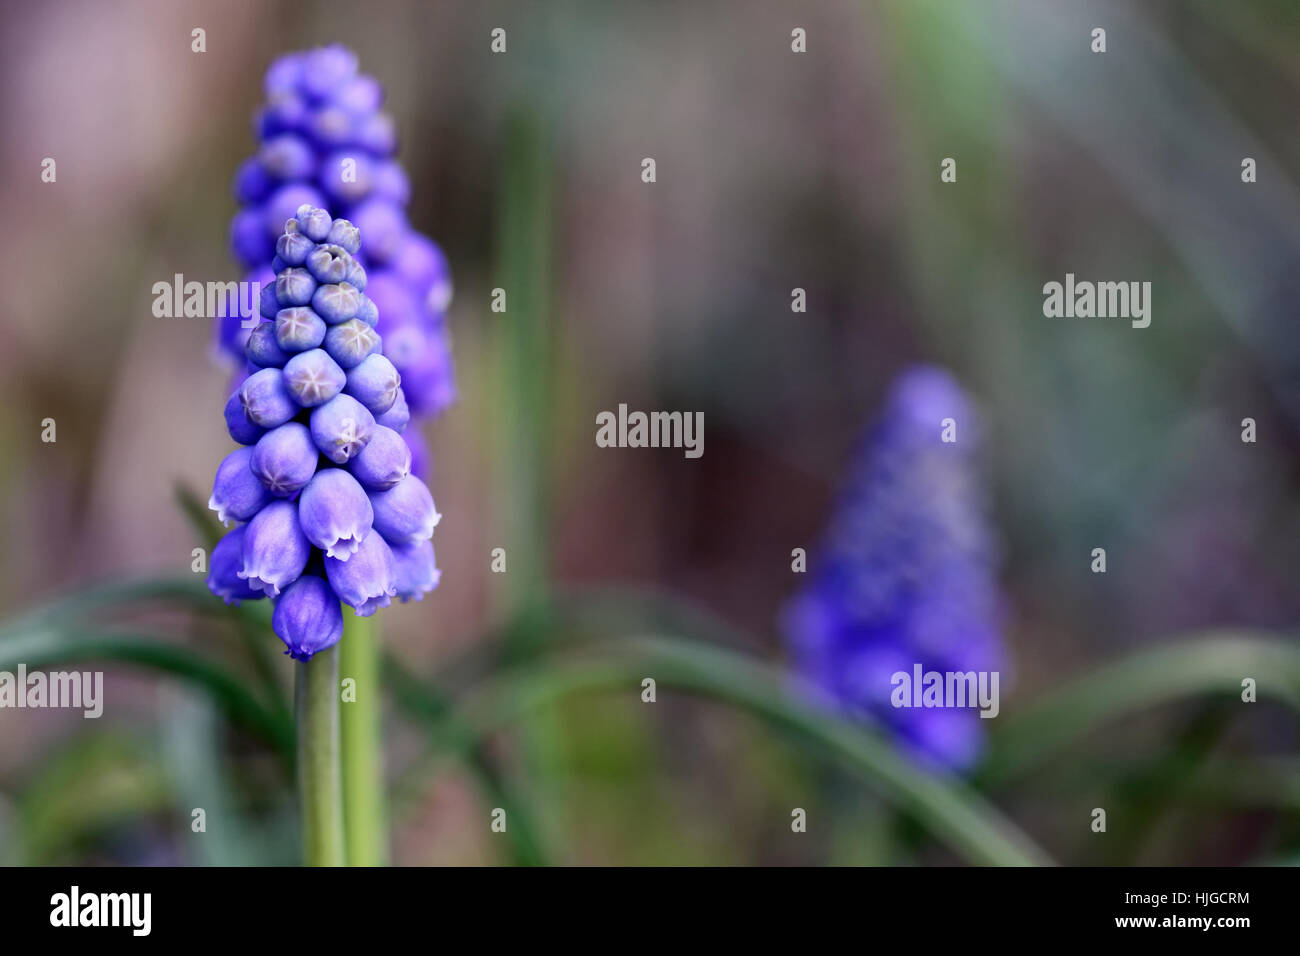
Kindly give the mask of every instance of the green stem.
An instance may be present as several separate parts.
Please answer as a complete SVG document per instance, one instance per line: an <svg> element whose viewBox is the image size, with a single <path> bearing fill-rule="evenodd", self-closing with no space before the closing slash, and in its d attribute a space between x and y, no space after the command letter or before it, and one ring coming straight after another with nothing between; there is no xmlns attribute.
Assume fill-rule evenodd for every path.
<svg viewBox="0 0 1300 956"><path fill-rule="evenodd" d="M295 695L298 737L297 761L303 856L304 864L312 866L338 866L344 863L342 800L339 776L339 715L338 646L316 653L309 661L297 663Z"/></svg>
<svg viewBox="0 0 1300 956"><path fill-rule="evenodd" d="M341 716L342 779L347 861L350 866L379 866L387 863L386 811L384 796L384 774L381 732L381 683L377 626L373 617L361 618L345 611L345 625L339 653L341 677L353 679L353 693L343 706Z"/></svg>

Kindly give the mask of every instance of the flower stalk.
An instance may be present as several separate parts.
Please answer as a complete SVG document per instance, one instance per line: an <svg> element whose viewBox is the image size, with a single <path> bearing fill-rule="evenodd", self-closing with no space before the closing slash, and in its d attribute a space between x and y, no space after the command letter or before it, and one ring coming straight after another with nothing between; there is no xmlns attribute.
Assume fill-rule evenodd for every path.
<svg viewBox="0 0 1300 956"><path fill-rule="evenodd" d="M342 791L347 865L352 866L380 866L388 863L381 718L382 699L377 626L373 617L365 618L350 615L345 617L344 632L339 651L341 676L353 679L352 692L342 707L341 720Z"/></svg>
<svg viewBox="0 0 1300 956"><path fill-rule="evenodd" d="M344 864L343 802L340 780L339 711L339 664L337 646L316 652L310 659L296 663L295 703L297 718L297 766L303 857L304 864L310 866L339 866Z"/></svg>

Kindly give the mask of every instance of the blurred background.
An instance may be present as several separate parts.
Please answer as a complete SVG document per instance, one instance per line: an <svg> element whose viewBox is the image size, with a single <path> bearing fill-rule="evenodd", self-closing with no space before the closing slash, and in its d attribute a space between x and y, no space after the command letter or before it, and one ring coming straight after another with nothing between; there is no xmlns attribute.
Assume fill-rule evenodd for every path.
<svg viewBox="0 0 1300 956"><path fill-rule="evenodd" d="M447 253L457 290L449 312L461 401L430 428L442 585L425 600L382 613L385 646L408 672L435 678L541 595L610 588L674 596L725 629L735 649L782 664L781 609L800 587L790 550L817 547L857 442L897 374L918 361L947 366L980 405L1014 686L1004 690L1003 714L1108 660L1211 628L1293 631L1300 604L1300 340L1294 327L1300 284L1300 9L1293 3L900 0L732 3L54 2L3 12L0 109L5 297L0 335L0 620L111 578L188 575L197 532L175 501L178 485L206 501L214 468L230 447L220 415L228 374L214 359L208 320L152 316L155 281L238 279L227 244L234 170L252 151L264 70L279 53L341 41L384 86L413 190L410 219ZM484 745L552 862L606 864L950 863L959 857L847 774L761 721L717 703L664 691L653 709L632 693L565 696ZM114 664L101 721L72 712L0 711L0 861L102 864L284 862L294 859L291 793L275 759L182 682ZM1300 780L1295 715L1265 700L1244 712L1228 700L1160 705L1077 741L1022 778L974 785L1056 859L1064 863L1233 864L1300 859ZM462 762L440 755L393 704L385 723L394 863L510 863L511 851L484 823L493 803ZM1070 271L1082 279L1151 281L1152 324L1043 318L1041 287ZM706 454L597 448L594 416L618 407L703 411ZM187 649L226 654L229 627L191 614L156 610L147 623ZM217 807L230 838L193 839L189 807ZM1094 806L1128 808L1104 841L1087 830ZM805 807L816 825L792 834L790 808ZM1090 573L1090 551L1107 548L1108 573ZM505 315L488 309L496 286L509 289ZM42 158L57 159L57 184L40 182ZM957 183L940 183L942 158L957 159ZM1092 28L1107 29L1107 53L1090 52ZM507 549L508 573L489 570L496 547ZM1244 417L1257 420L1258 442L1240 441ZM1258 182L1242 183L1242 158L1257 161ZM793 28L807 30L807 53L791 52ZM641 182L642 158L656 159L657 182ZM193 28L206 29L206 53L190 52ZM489 49L495 27L507 30L507 53ZM793 288L806 289L807 312L790 311ZM44 418L57 420L57 442L40 441Z"/></svg>

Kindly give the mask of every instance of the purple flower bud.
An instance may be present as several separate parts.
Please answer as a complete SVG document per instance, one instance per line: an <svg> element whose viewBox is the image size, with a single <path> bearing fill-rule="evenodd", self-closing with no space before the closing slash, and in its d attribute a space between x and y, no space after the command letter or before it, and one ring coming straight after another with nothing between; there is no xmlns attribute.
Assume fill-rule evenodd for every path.
<svg viewBox="0 0 1300 956"><path fill-rule="evenodd" d="M270 101L264 109L259 112L255 126L260 136L264 139L288 132L296 132L302 129L309 113L309 107L302 97L291 90L271 95Z"/></svg>
<svg viewBox="0 0 1300 956"><path fill-rule="evenodd" d="M405 374L405 370L413 367L424 361L432 346L429 330L423 327L427 323L419 322L402 323L391 320L388 313L384 313L384 353L399 370L399 374Z"/></svg>
<svg viewBox="0 0 1300 956"><path fill-rule="evenodd" d="M414 545L391 546L394 563L394 580L397 596L404 602L411 600L422 600L423 594L436 588L439 582L441 572L436 567L434 549L431 540L426 540Z"/></svg>
<svg viewBox="0 0 1300 956"><path fill-rule="evenodd" d="M310 303L318 284L309 271L303 268L288 268L277 275L275 286L277 300L282 307L305 306Z"/></svg>
<svg viewBox="0 0 1300 956"><path fill-rule="evenodd" d="M280 370L269 367L253 373L242 384L239 391L242 408L248 421L262 428L274 428L293 418L299 410Z"/></svg>
<svg viewBox="0 0 1300 956"><path fill-rule="evenodd" d="M276 241L276 255L285 263L290 266L299 267L305 263L307 256L315 245L307 236L300 232L286 232Z"/></svg>
<svg viewBox="0 0 1300 956"><path fill-rule="evenodd" d="M250 158L241 165L236 175L234 189L236 200L244 205L255 204L261 201L273 188L274 182L256 158ZM260 217L256 218L260 225Z"/></svg>
<svg viewBox="0 0 1300 956"><path fill-rule="evenodd" d="M213 490L208 504L209 508L217 512L218 519L224 524L233 521L245 521L250 519L272 500L270 493L264 488L250 468L254 448L242 447L228 454L218 467L214 481Z"/></svg>
<svg viewBox="0 0 1300 956"><path fill-rule="evenodd" d="M318 287L313 297L312 305L316 312L326 322L332 325L346 321L356 316L361 298L360 292L350 284L345 282L337 284L326 284Z"/></svg>
<svg viewBox="0 0 1300 956"><path fill-rule="evenodd" d="M356 56L352 51L337 43L302 53L303 60L299 82L301 89L316 99L324 99L331 91L356 75L358 64Z"/></svg>
<svg viewBox="0 0 1300 956"><path fill-rule="evenodd" d="M355 132L355 138L358 145L376 155L389 155L397 149L397 137L395 125L390 117L382 113L376 113L364 118Z"/></svg>
<svg viewBox="0 0 1300 956"><path fill-rule="evenodd" d="M441 516L437 513L432 496L427 487L421 480L413 476L409 476L387 490L372 492L370 496L374 514L373 527L392 544L414 544L431 537Z"/></svg>
<svg viewBox="0 0 1300 956"><path fill-rule="evenodd" d="M409 228L405 215L399 205L376 197L368 200L352 211L350 218L360 230L368 263L385 263L395 255Z"/></svg>
<svg viewBox="0 0 1300 956"><path fill-rule="evenodd" d="M443 336L432 330L425 330L420 346L410 355L401 356L393 355L394 364L399 366L405 394L414 414L432 415L440 412L455 401L457 393L450 353ZM399 346L405 329L391 336L385 336L385 345L393 337Z"/></svg>
<svg viewBox="0 0 1300 956"><path fill-rule="evenodd" d="M263 282L260 289L259 304L259 313L262 318L271 321L275 319L280 307L276 292L274 275L272 274L269 281Z"/></svg>
<svg viewBox="0 0 1300 956"><path fill-rule="evenodd" d="M346 280L357 261L341 246L326 244L319 245L309 253L305 265L306 269L319 283L340 283Z"/></svg>
<svg viewBox="0 0 1300 956"><path fill-rule="evenodd" d="M305 306L297 306L280 310L275 321L274 328L275 340L285 353L295 353L317 348L325 338L326 324L322 318L310 308ZM289 355L284 358L287 364Z"/></svg>
<svg viewBox="0 0 1300 956"><path fill-rule="evenodd" d="M393 258L391 268L413 291L416 296L423 297L436 282L449 282L449 270L445 257L433 241L418 233L410 233L403 242Z"/></svg>
<svg viewBox="0 0 1300 956"><path fill-rule="evenodd" d="M306 485L316 471L318 454L307 427L297 422L289 422L266 433L254 446L250 466L253 473L271 494L278 497L289 497Z"/></svg>
<svg viewBox="0 0 1300 956"><path fill-rule="evenodd" d="M275 179L284 180L300 179L311 175L314 169L315 158L309 143L300 136L290 133L284 133L266 141L259 152L258 158L263 168Z"/></svg>
<svg viewBox="0 0 1300 956"><path fill-rule="evenodd" d="M264 89L269 98L274 98L279 95L295 92L301 78L303 59L302 53L290 53L277 58L268 69L264 81Z"/></svg>
<svg viewBox="0 0 1300 956"><path fill-rule="evenodd" d="M304 204L295 211L295 218L298 224L298 229L311 240L314 244L323 242L327 237L333 221L326 210L315 205Z"/></svg>
<svg viewBox="0 0 1300 956"><path fill-rule="evenodd" d="M263 207L264 217L264 227L270 240L279 236L284 230L285 224L289 219L294 218L296 210L305 204L315 206L323 204L324 198L317 189L300 182L287 183L274 193ZM270 258L269 252L265 258Z"/></svg>
<svg viewBox="0 0 1300 956"><path fill-rule="evenodd" d="M226 604L238 605L240 601L260 599L266 595L250 588L246 582L237 575L242 568L242 547L246 526L241 525L226 533L213 549L210 558L207 585L213 594L223 599Z"/></svg>
<svg viewBox="0 0 1300 956"><path fill-rule="evenodd" d="M224 413L228 431L232 439L242 445L250 445L254 443L264 434L265 430L248 421L244 413L238 389L230 395L225 407Z"/></svg>
<svg viewBox="0 0 1300 956"><path fill-rule="evenodd" d="M287 501L273 501L256 514L248 524L242 546L242 567L238 574L252 589L264 592L271 597L276 597L303 573L311 554L311 546L300 527L297 515L297 505Z"/></svg>
<svg viewBox="0 0 1300 956"><path fill-rule="evenodd" d="M394 160L386 160L376 165L371 194L405 207L409 202L411 193L409 179L400 164Z"/></svg>
<svg viewBox="0 0 1300 956"><path fill-rule="evenodd" d="M353 475L365 488L375 491L382 491L392 488L404 479L411 472L411 452L403 437L391 429L377 424L367 445L353 456L348 468Z"/></svg>
<svg viewBox="0 0 1300 956"><path fill-rule="evenodd" d="M344 110L331 105L324 105L308 117L308 131L319 147L326 150L341 147L352 139L356 118L350 115Z"/></svg>
<svg viewBox="0 0 1300 956"><path fill-rule="evenodd" d="M244 287L224 288L219 295L215 320L216 342L219 357L227 356L242 363L245 348L251 329L257 322L247 323L255 319L257 314L257 304L253 303L251 309L245 294L246 289L257 291L267 282L273 283L274 275L264 268L251 270L244 278Z"/></svg>
<svg viewBox="0 0 1300 956"><path fill-rule="evenodd" d="M305 535L312 544L324 551L327 557L346 562L358 549L363 538L370 533L373 521L373 510L365 491L349 473L339 468L325 468L317 473L305 487L299 500L299 521Z"/></svg>
<svg viewBox="0 0 1300 956"><path fill-rule="evenodd" d="M347 219L335 219L332 224L331 229L325 241L342 247L350 254L354 256L359 252L361 242L359 229Z"/></svg>
<svg viewBox="0 0 1300 956"><path fill-rule="evenodd" d="M321 162L320 177L323 185L332 200L340 207L349 207L361 201L371 192L374 176L374 165L368 156L353 149L343 149L328 156Z"/></svg>
<svg viewBox="0 0 1300 956"><path fill-rule="evenodd" d="M238 316L218 316L214 323L216 335L214 358L235 360L240 366L244 364L244 353L250 330L244 327L244 320Z"/></svg>
<svg viewBox="0 0 1300 956"><path fill-rule="evenodd" d="M233 252L242 264L251 268L264 263L270 258L271 240L258 209L249 208L241 211L231 220L230 241Z"/></svg>
<svg viewBox="0 0 1300 956"><path fill-rule="evenodd" d="M344 370L352 368L379 350L381 343L378 333L370 326L358 319L354 318L329 328L324 340L324 348Z"/></svg>
<svg viewBox="0 0 1300 956"><path fill-rule="evenodd" d="M339 641L343 632L342 614L338 599L324 579L315 575L305 574L292 583L276 601L272 617L272 625L275 632L286 645L288 655L299 661L307 661L317 652L327 649Z"/></svg>
<svg viewBox="0 0 1300 956"><path fill-rule="evenodd" d="M364 294L360 296L356 317L360 319L373 327L377 325L379 312L375 303Z"/></svg>
<svg viewBox="0 0 1300 956"><path fill-rule="evenodd" d="M378 272L370 281L366 294L375 304L378 314L384 320L384 330L386 337L394 326L404 325L417 321L420 314L419 299L410 286L393 271Z"/></svg>
<svg viewBox="0 0 1300 956"><path fill-rule="evenodd" d="M322 404L337 395L349 380L344 372L332 358L322 349L314 349L293 356L283 370L285 384L295 400L304 407L312 407Z"/></svg>
<svg viewBox="0 0 1300 956"><path fill-rule="evenodd" d="M368 281L368 277L361 261L357 257L353 257L351 265L350 264L346 278L346 282L362 292L366 289Z"/></svg>
<svg viewBox="0 0 1300 956"><path fill-rule="evenodd" d="M263 321L252 331L245 345L245 356L248 362L260 368L282 368L290 356L277 342L276 323L269 321Z"/></svg>
<svg viewBox="0 0 1300 956"><path fill-rule="evenodd" d="M372 354L346 374L345 392L356 398L374 414L382 414L392 407L400 388L401 378L392 362L381 354Z"/></svg>
<svg viewBox="0 0 1300 956"><path fill-rule="evenodd" d="M379 609L388 606L395 591L395 570L392 552L386 541L379 534L367 534L360 546L345 562L327 555L324 560L326 575L335 594L345 603L353 608L357 616L369 616Z"/></svg>
<svg viewBox="0 0 1300 956"><path fill-rule="evenodd" d="M382 86L372 76L358 75L340 85L330 93L331 102L351 113L358 115L364 115L378 111L382 104L383 96Z"/></svg>
<svg viewBox="0 0 1300 956"><path fill-rule="evenodd" d="M313 440L319 451L336 464L343 465L360 452L371 439L375 426L375 419L368 410L351 396L341 394L311 411L310 429Z"/></svg>
<svg viewBox="0 0 1300 956"><path fill-rule="evenodd" d="M375 418L376 423L392 429L400 434L404 433L410 420L410 410L403 390L399 388L395 402L388 410Z"/></svg>

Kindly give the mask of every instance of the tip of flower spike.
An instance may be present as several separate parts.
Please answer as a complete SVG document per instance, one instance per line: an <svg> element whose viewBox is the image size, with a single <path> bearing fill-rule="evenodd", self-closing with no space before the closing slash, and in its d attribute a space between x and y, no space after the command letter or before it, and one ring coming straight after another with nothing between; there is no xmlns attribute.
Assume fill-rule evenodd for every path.
<svg viewBox="0 0 1300 956"><path fill-rule="evenodd" d="M939 433L939 423L950 418L959 425L959 434L963 439L968 435L973 438L975 425L971 400L953 375L941 367L930 365L921 365L912 368L902 374L894 384L888 399L889 413L896 421L904 422Z"/></svg>

